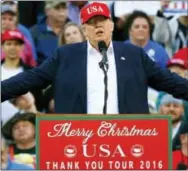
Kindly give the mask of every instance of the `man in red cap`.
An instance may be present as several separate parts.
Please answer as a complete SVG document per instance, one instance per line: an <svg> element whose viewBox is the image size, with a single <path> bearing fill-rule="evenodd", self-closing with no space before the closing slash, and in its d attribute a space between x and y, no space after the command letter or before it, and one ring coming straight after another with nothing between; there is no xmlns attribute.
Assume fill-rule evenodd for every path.
<svg viewBox="0 0 188 171"><path fill-rule="evenodd" d="M168 62L167 66L171 71L176 73L183 77L185 77L186 70L188 70L188 48L184 48L180 49L178 52L177 51L174 55Z"/></svg>
<svg viewBox="0 0 188 171"><path fill-rule="evenodd" d="M95 3L90 4L83 8L82 7L81 14L81 22L83 26L83 29L91 44L93 46L96 48L98 47L98 42L102 40L105 41L106 45L109 46L112 38L112 33L114 28L114 24L111 19L111 16L110 11L106 4L100 3L95 2Z"/></svg>
<svg viewBox="0 0 188 171"><path fill-rule="evenodd" d="M180 49L178 52L176 52L172 58L173 59L170 59L167 65L167 66L172 72L176 73L182 77L188 79L188 48L186 48L188 47ZM185 118L188 122L188 101L184 101L185 113Z"/></svg>
<svg viewBox="0 0 188 171"><path fill-rule="evenodd" d="M186 77L186 73L188 70L188 48L183 48L181 49L177 52L176 52L172 58L168 61L167 66L170 71L177 74L182 77L188 79L187 75ZM186 101L184 101L184 106L185 110L184 114L184 118L188 121L188 102ZM159 106L160 105L161 99L165 94L164 92L160 92L156 103L157 110ZM172 84L174 84L173 82Z"/></svg>
<svg viewBox="0 0 188 171"><path fill-rule="evenodd" d="M2 90L2 101L4 101L11 98L25 93L31 89L43 88L53 83L55 110L56 113L67 114L87 114L107 114L136 113L138 114L149 113L147 99L147 89L148 85L158 90L165 91L179 98L182 98L188 100L188 80L182 78L176 74L171 73L168 69L161 68L148 57L142 49L136 46L128 44L125 45L124 42L116 42L112 41L112 34L114 26L109 9L106 4L94 2L81 9L81 20L84 31L89 41L64 46L57 49L54 56L48 59L40 66L28 72L2 82L1 86Z"/></svg>

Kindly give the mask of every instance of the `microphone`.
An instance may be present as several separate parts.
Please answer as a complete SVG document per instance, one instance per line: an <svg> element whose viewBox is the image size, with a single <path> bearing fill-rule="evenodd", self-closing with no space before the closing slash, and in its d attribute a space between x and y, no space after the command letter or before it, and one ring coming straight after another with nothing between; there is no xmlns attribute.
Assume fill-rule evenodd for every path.
<svg viewBox="0 0 188 171"><path fill-rule="evenodd" d="M98 43L98 47L99 51L102 55L103 56L101 61L99 63L99 67L103 70L104 76L104 87L105 85L104 94L104 103L103 110L103 114L107 114L107 107L108 91L108 78L107 74L108 68L109 67L108 64L107 51L107 47L105 42L103 41L99 41Z"/></svg>
<svg viewBox="0 0 188 171"><path fill-rule="evenodd" d="M99 41L98 43L98 47L99 51L102 55L103 56L101 62L99 62L100 69L101 68L105 66L107 71L108 69L108 64L107 51L107 47L105 42L103 41Z"/></svg>

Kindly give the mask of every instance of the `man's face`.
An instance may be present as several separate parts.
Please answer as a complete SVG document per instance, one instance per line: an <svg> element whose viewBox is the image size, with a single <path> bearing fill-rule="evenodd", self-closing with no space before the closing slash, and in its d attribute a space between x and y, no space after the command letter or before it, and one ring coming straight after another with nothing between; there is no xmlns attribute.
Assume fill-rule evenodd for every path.
<svg viewBox="0 0 188 171"><path fill-rule="evenodd" d="M139 17L137 18L133 21L133 22L129 32L129 37L134 40L139 41L141 41L149 39L150 35L149 25L146 19L144 18Z"/></svg>
<svg viewBox="0 0 188 171"><path fill-rule="evenodd" d="M172 122L176 122L180 120L181 120L181 118L184 112L184 108L183 105L174 103L167 103L169 104L165 104L160 107L160 113L164 115L171 115L172 117Z"/></svg>
<svg viewBox="0 0 188 171"><path fill-rule="evenodd" d="M15 40L6 40L3 44L2 49L3 47L3 51L6 57L8 57L10 59L14 59L19 58L21 53L23 50L23 45L19 42L21 41Z"/></svg>
<svg viewBox="0 0 188 171"><path fill-rule="evenodd" d="M114 26L113 22L105 17L101 16L96 16L92 18L89 21L83 25L83 29L87 38L92 42L98 42L102 40L108 42L111 40L112 34L114 27Z"/></svg>
<svg viewBox="0 0 188 171"><path fill-rule="evenodd" d="M35 139L35 128L33 124L31 122L27 121L19 121L13 126L12 130L12 134L13 138L15 141L16 142L22 142L22 143L31 141L31 139L32 141L34 137Z"/></svg>
<svg viewBox="0 0 188 171"><path fill-rule="evenodd" d="M2 169L6 169L8 164L8 149L5 143L4 139L1 139L1 167Z"/></svg>
<svg viewBox="0 0 188 171"><path fill-rule="evenodd" d="M181 134L180 137L181 144L188 147L188 133L184 134Z"/></svg>
<svg viewBox="0 0 188 171"><path fill-rule="evenodd" d="M64 35L66 44L81 42L83 41L83 38L81 33L78 27L72 25L72 26L67 27L65 30Z"/></svg>
<svg viewBox="0 0 188 171"><path fill-rule="evenodd" d="M8 13L4 13L2 16L1 21L2 25L1 23L2 28L1 32L4 32L6 30L11 30L15 28L16 26L16 16L12 15L13 14L6 12Z"/></svg>
<svg viewBox="0 0 188 171"><path fill-rule="evenodd" d="M176 73L182 77L185 77L185 71L187 70L182 67L178 65L173 65L168 68L172 71L170 72L172 72Z"/></svg>
<svg viewBox="0 0 188 171"><path fill-rule="evenodd" d="M61 5L56 6L58 7L52 8L47 10L47 13L48 17L49 17L56 22L61 23L59 22L65 23L66 20L68 15L68 11L67 8Z"/></svg>

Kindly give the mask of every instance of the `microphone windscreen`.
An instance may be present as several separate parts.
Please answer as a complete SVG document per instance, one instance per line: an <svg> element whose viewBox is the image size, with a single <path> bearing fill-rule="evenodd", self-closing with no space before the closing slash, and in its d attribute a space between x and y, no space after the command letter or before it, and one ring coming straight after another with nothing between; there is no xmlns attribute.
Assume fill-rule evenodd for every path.
<svg viewBox="0 0 188 171"><path fill-rule="evenodd" d="M105 42L103 41L99 41L98 44L98 48L101 54L103 51L107 51L107 47Z"/></svg>

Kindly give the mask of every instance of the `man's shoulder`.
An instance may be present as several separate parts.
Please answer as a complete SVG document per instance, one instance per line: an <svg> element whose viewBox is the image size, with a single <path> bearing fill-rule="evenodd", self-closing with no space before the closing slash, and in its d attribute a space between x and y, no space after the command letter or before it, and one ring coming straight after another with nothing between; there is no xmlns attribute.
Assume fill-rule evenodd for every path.
<svg viewBox="0 0 188 171"><path fill-rule="evenodd" d="M127 42L119 41L113 41L113 44L115 48L121 48L127 53L131 52L130 53L134 52L135 54L135 52L138 53L136 52L140 53L142 49L141 47L137 46Z"/></svg>
<svg viewBox="0 0 188 171"><path fill-rule="evenodd" d="M34 33L40 33L44 32L45 33L47 29L47 25L46 22L42 21L38 23L37 23L30 28L30 32L33 34Z"/></svg>
<svg viewBox="0 0 188 171"><path fill-rule="evenodd" d="M87 43L85 40L84 42L78 43L68 44L60 46L58 49L60 52L64 51L65 52L66 51L73 52L73 53L77 50L81 50L82 48L86 48L87 47Z"/></svg>

